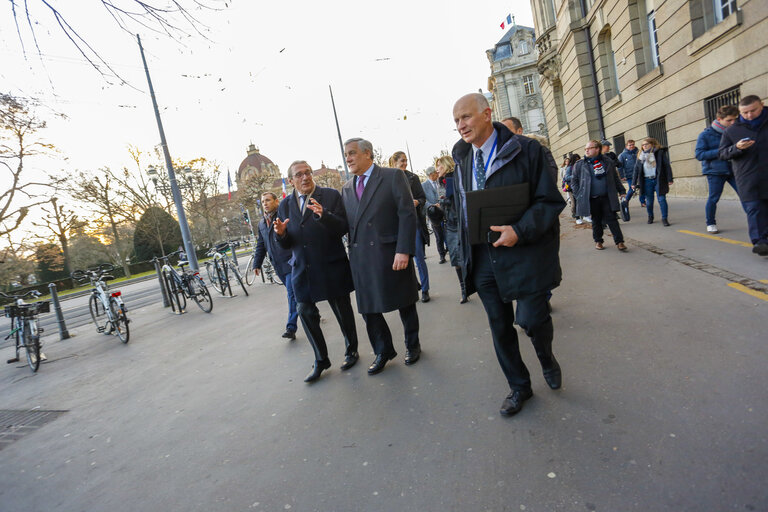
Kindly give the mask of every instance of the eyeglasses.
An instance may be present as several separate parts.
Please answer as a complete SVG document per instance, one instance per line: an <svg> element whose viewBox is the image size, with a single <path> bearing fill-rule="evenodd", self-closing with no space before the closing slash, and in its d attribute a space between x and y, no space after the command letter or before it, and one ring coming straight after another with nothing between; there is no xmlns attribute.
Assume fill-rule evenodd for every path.
<svg viewBox="0 0 768 512"><path fill-rule="evenodd" d="M599 147L595 146L588 146L584 148L586 149L584 150L593 149L599 149Z"/></svg>
<svg viewBox="0 0 768 512"><path fill-rule="evenodd" d="M299 172L294 173L292 177L300 179L305 176L310 176L312 175L312 171L310 170L307 171Z"/></svg>

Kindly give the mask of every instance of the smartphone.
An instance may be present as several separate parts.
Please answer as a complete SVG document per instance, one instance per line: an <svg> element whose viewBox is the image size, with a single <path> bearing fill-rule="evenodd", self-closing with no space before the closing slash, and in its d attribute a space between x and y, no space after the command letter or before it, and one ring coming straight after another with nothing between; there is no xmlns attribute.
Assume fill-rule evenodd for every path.
<svg viewBox="0 0 768 512"><path fill-rule="evenodd" d="M743 138L739 140L739 142L750 141L753 139L746 137L748 138Z"/></svg>
<svg viewBox="0 0 768 512"><path fill-rule="evenodd" d="M501 232L493 231L488 231L487 234L487 242L491 244L495 243L500 238L501 234Z"/></svg>

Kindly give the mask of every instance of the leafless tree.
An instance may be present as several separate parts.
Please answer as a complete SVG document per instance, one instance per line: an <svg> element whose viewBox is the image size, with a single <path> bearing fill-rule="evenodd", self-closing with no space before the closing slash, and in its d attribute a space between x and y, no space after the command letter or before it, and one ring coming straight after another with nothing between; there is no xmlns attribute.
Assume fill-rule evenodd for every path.
<svg viewBox="0 0 768 512"><path fill-rule="evenodd" d="M46 214L41 223L33 223L35 226L47 229L59 242L63 254L64 262L64 268L68 274L73 271L69 249L69 239L73 231L84 226L85 222L79 219L75 213L58 204L58 199L55 197L49 200L51 207L41 207L42 211Z"/></svg>
<svg viewBox="0 0 768 512"><path fill-rule="evenodd" d="M165 36L182 44L182 40L193 35L208 39L204 32L208 29L190 10L218 11L229 6L226 0L96 0L93 3L104 8L118 28L132 35L139 31L148 31ZM89 42L84 30L89 20L73 20L67 13L67 7L60 8L54 0L10 0L10 5L22 51L27 56L27 46L34 46L36 53L42 57L42 51L38 33L41 27L50 26L52 22L66 37L76 50L106 81L110 82L109 75L113 76L121 83L126 83L96 47Z"/></svg>
<svg viewBox="0 0 768 512"><path fill-rule="evenodd" d="M40 106L33 100L0 93L0 175L4 184L8 182L8 188L4 190L0 189L0 237L10 233L18 228L32 207L45 203L48 199L43 199L38 195L39 187L48 187L56 184L56 180L45 182L26 181L25 164L29 158L55 150L53 145L36 138L36 133L46 127L46 121L39 118L35 109Z"/></svg>

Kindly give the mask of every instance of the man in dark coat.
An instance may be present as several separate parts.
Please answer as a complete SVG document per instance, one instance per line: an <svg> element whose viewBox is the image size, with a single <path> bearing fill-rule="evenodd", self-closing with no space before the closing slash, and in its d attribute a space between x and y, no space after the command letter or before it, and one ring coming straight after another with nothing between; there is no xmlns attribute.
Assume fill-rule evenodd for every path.
<svg viewBox="0 0 768 512"><path fill-rule="evenodd" d="M750 95L742 99L739 104L740 118L723 133L719 148L720 159L731 160L739 196L746 211L750 238L753 244L752 252L764 256L768 256L768 111L758 96Z"/></svg>
<svg viewBox="0 0 768 512"><path fill-rule="evenodd" d="M347 218L340 194L334 189L314 186L311 167L304 161L296 161L290 165L288 173L295 190L280 205L274 227L281 245L292 250L292 280L300 317L306 334L314 350L315 360L312 372L305 378L305 382L311 382L318 379L322 371L331 366L325 341L320 325L320 317L316 302L327 300L340 326L346 344L345 359L341 367L342 371L351 368L358 359L358 342L354 318L349 295L354 289L348 258L341 239L348 230Z"/></svg>
<svg viewBox="0 0 768 512"><path fill-rule="evenodd" d="M417 224L417 216L408 182L403 172L397 169L382 168L373 163L373 148L371 143L363 139L355 138L347 141L344 146L345 157L348 167L356 175L343 186L342 195L349 225L349 252L358 308L365 321L368 335L376 357L368 370L368 374L376 374L383 370L387 362L396 356L391 333L382 313L398 310L404 327L406 351L405 362L409 366L420 358L419 323L416 307L418 290L413 261Z"/></svg>
<svg viewBox="0 0 768 512"><path fill-rule="evenodd" d="M553 326L546 302L547 292L559 285L561 278L559 259L559 214L566 204L547 169L546 156L541 145L534 140L516 136L502 123L492 123L490 106L483 94L473 93L460 98L453 107L454 118L461 140L455 144L452 153L456 166L455 174L458 191L455 195L460 229L461 265L468 293L478 292L487 314L497 357L511 389L500 410L501 415L514 415L522 409L524 401L532 397L530 376L520 354L512 301L517 300L517 322L531 339L542 367L545 380L551 389L558 389L561 385L561 369L552 352ZM466 202L467 194L477 191L528 183L528 205L521 215L509 225L492 225L487 233L480 234L495 242L470 243L468 212Z"/></svg>
<svg viewBox="0 0 768 512"><path fill-rule="evenodd" d="M258 276L266 254L268 254L275 271L285 286L287 294L289 307L289 314L286 331L281 337L293 340L296 336L298 312L291 279L291 267L289 263L291 256L291 251L284 248L278 243L276 234L273 228L273 222L276 217L279 202L276 195L270 191L261 195L261 200L264 216L257 226L258 234L258 240L254 251L253 270Z"/></svg>

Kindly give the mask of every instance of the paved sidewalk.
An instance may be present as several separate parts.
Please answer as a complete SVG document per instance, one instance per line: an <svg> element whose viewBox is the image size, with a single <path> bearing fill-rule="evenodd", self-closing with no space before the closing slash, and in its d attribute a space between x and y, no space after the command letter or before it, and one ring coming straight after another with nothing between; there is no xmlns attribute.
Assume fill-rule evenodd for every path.
<svg viewBox="0 0 768 512"><path fill-rule="evenodd" d="M284 288L258 284L250 289L251 297L216 298L210 316L190 305L188 314L176 317L155 304L134 310L130 344L81 328L73 340L46 342L49 359L35 375L13 364L0 368L0 410L67 411L0 450L0 501L3 511L392 511L711 511L768 509L768 405L763 394L768 387L766 330L768 301L729 286L728 276L738 275L755 282L768 279L768 258L759 258L742 246L680 232L705 232L702 201L669 198L671 227L646 224L639 206L631 207L635 220L623 226L630 251L594 250L590 232L562 218L563 285L554 291L555 350L564 372L564 389L552 392L545 384L529 341L522 335L521 348L532 375L535 396L515 418L501 418L497 411L507 391L492 348L486 317L477 296L461 306L454 270L438 263L434 246L428 251L432 301L418 306L424 355L416 365L405 367L403 342L395 341L399 356L380 374L369 378L364 369L373 359L360 316L361 362L342 373L343 339L328 306L320 306L333 367L314 385L302 383L314 356L302 332L294 343L281 340L286 310ZM745 220L736 202L721 202L718 223L725 238L746 242ZM396 340L403 339L396 313L387 315Z"/></svg>

